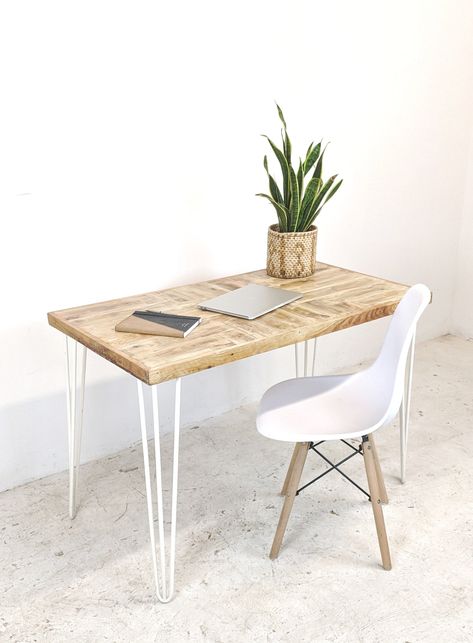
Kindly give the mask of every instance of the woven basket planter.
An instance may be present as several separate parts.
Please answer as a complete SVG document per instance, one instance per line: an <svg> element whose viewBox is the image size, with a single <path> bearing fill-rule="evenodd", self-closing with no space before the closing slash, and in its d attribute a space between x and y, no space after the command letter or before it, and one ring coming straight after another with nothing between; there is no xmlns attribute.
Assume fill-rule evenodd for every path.
<svg viewBox="0 0 473 643"><path fill-rule="evenodd" d="M314 274L316 262L315 258L316 252L317 228L312 225L309 230L302 232L279 233L279 225L275 224L269 227L268 232L267 259L267 274L273 277L285 279L292 279L296 278L307 277Z"/></svg>

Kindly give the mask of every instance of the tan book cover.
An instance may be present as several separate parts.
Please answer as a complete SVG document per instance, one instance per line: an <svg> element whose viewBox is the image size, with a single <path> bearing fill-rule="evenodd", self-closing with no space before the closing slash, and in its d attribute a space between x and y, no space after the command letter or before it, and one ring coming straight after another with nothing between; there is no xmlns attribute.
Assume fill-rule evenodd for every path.
<svg viewBox="0 0 473 643"><path fill-rule="evenodd" d="M115 326L115 331L146 334L175 337L184 337L192 331L200 322L202 318L174 315L167 315L163 313L151 311L136 311Z"/></svg>

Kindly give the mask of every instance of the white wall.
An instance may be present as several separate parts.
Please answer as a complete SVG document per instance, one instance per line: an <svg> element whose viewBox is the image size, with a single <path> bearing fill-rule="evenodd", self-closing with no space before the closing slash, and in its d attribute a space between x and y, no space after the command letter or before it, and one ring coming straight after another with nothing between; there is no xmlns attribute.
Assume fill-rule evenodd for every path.
<svg viewBox="0 0 473 643"><path fill-rule="evenodd" d="M423 321L421 338L448 332L468 147L467 137L473 95L470 66L473 55L470 28L473 6L467 1L408 2L209 2L17 2L0 5L1 112L0 131L2 313L0 323L0 490L66 467L63 338L46 324L46 311L263 267L266 229L273 220L271 207L253 195L266 186L261 160L267 149L259 133L278 134L274 98L284 107L295 147L302 152L313 137L331 140L325 171L339 171L346 183L319 220L319 259L408 283L424 281L434 290L434 301ZM84 459L116 451L139 438L135 392L132 379L93 355L89 362ZM193 422L259 396L268 384L290 373L292 352L284 350L185 379L184 423ZM321 343L321 370L352 364L375 353L385 325L383 321L325 338ZM162 397L169 403L166 385Z"/></svg>
<svg viewBox="0 0 473 643"><path fill-rule="evenodd" d="M469 161L466 176L463 213L459 237L458 254L458 267L455 297L452 320L452 328L455 333L471 338L473 337L473 211L473 125L471 131ZM473 106L472 108L472 122L473 120Z"/></svg>

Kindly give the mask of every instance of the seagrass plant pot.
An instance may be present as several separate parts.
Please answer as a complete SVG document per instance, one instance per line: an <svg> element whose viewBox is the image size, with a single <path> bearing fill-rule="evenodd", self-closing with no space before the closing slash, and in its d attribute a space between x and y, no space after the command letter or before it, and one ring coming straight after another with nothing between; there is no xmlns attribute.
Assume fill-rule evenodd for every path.
<svg viewBox="0 0 473 643"><path fill-rule="evenodd" d="M280 233L278 224L272 224L268 230L267 257L267 274L273 277L285 279L291 279L307 277L315 273L316 253L317 229L315 226L311 226L307 231L301 232L290 232Z"/></svg>

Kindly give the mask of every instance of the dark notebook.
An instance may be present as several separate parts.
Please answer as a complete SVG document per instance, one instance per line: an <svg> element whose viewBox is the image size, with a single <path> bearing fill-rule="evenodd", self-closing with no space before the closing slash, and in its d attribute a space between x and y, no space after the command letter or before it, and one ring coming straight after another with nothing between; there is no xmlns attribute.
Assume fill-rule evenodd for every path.
<svg viewBox="0 0 473 643"><path fill-rule="evenodd" d="M170 314L156 311L144 310L138 310L115 326L116 331L148 334L178 337L186 337L201 321L200 317L189 316Z"/></svg>

